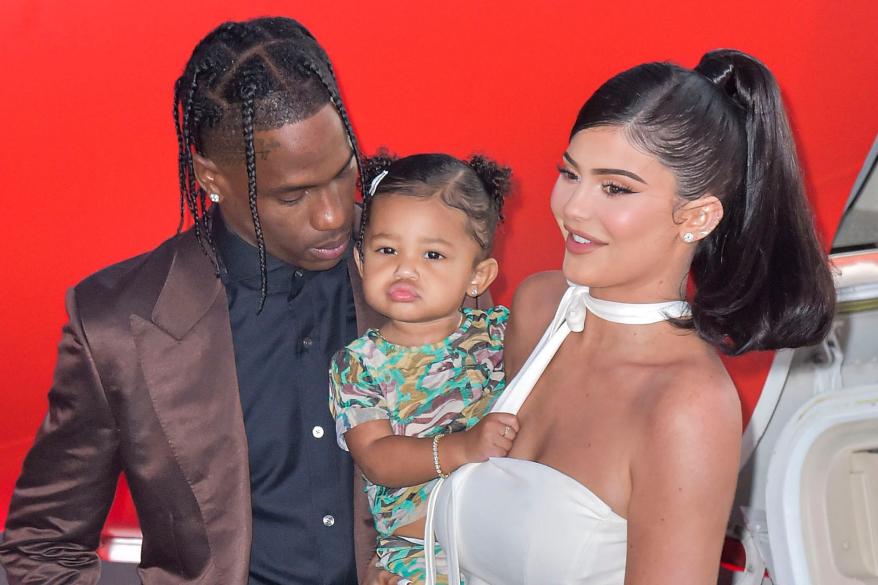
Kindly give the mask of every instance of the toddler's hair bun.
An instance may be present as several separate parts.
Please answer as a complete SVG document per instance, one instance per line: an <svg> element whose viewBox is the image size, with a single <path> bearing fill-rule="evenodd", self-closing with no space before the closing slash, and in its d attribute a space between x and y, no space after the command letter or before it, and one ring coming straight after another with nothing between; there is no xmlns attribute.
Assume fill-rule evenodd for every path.
<svg viewBox="0 0 878 585"><path fill-rule="evenodd" d="M505 198L509 194L511 187L512 172L510 167L503 166L483 155L475 154L470 157L466 162L473 170L483 183L488 194L499 215L500 219L503 219L502 210Z"/></svg>

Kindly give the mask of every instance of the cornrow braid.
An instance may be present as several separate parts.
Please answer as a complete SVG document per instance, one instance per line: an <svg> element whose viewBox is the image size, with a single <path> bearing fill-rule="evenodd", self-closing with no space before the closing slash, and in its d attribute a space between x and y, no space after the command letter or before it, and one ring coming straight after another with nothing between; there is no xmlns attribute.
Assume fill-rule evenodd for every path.
<svg viewBox="0 0 878 585"><path fill-rule="evenodd" d="M213 237L212 217L206 195L195 174L194 153L243 156L247 172L249 209L252 217L261 276L260 312L267 298L267 253L259 214L254 137L255 132L298 122L311 116L327 103L331 103L341 119L359 169L362 162L357 139L339 92L333 67L326 53L306 28L292 19L277 17L222 23L197 44L182 74L175 84L174 99L174 121L178 144L178 170L180 190L180 217L178 233L182 230L188 209L195 237L219 274L222 269ZM358 185L365 201L366 196L361 179Z"/></svg>
<svg viewBox="0 0 878 585"><path fill-rule="evenodd" d="M210 63L206 60L195 67L187 90L185 99L181 99L183 76L175 84L174 117L178 141L178 167L180 187L180 220L178 224L178 233L182 230L184 219L184 206L188 207L193 221L193 228L199 245L214 265L215 271L219 274L219 268L209 228L209 218L205 211L204 192L197 183L191 151L192 106L193 98L196 93L200 76L210 71Z"/></svg>
<svg viewBox="0 0 878 585"><path fill-rule="evenodd" d="M331 63L327 58L326 62L329 75L329 80L324 75L313 63L304 63L323 85L329 95L330 101L338 112L350 142L357 164L358 169L363 169L363 160L357 139L345 107L338 93L336 81ZM360 189L361 195L364 201L368 196L361 172L357 182Z"/></svg>
<svg viewBox="0 0 878 585"><path fill-rule="evenodd" d="M262 311L267 295L267 278L266 251L257 204L256 163L253 130L253 118L254 108L253 99L256 89L255 84L242 87L242 125L245 143L245 153L248 184L248 204L256 237L261 280L260 285L261 289L260 302L258 312Z"/></svg>
<svg viewBox="0 0 878 585"><path fill-rule="evenodd" d="M180 103L176 97L180 90L180 78L175 83L174 93L175 97L173 105L174 110L173 114L175 130L178 144L178 166L180 197L180 216L177 229L177 234L181 233L184 226L185 213L186 209L186 175L184 163L185 159L184 152L186 145L183 136L182 125L180 119Z"/></svg>

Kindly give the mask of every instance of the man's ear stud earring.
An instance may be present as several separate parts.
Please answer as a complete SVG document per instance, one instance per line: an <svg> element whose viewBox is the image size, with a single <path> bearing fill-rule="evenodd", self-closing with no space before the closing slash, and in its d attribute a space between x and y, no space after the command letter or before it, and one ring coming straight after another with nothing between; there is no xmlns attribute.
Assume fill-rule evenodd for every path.
<svg viewBox="0 0 878 585"><path fill-rule="evenodd" d="M220 196L219 194L215 192L210 192L209 197L210 201L214 203L218 203L220 200Z"/></svg>
<svg viewBox="0 0 878 585"><path fill-rule="evenodd" d="M691 232L687 232L683 235L682 240L687 243L692 243L695 239L695 235Z"/></svg>

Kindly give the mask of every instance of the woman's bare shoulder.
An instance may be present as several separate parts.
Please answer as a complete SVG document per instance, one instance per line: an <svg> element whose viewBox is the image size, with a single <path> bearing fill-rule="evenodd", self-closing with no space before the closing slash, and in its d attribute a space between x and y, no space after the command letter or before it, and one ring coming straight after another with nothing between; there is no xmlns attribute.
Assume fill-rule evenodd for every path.
<svg viewBox="0 0 878 585"><path fill-rule="evenodd" d="M561 271L549 271L532 274L521 283L514 294L510 312L510 318L505 341L505 361L507 374L512 375L517 372L538 341L551 320L568 285Z"/></svg>
<svg viewBox="0 0 878 585"><path fill-rule="evenodd" d="M630 473L632 489L628 509L629 558L627 568L633 583L648 582L656 563L679 558L682 552L689 556L687 561L665 564L665 576L675 583L715 582L725 529L735 492L741 436L741 409L736 390L718 360L712 365L711 360L697 359L687 364L673 364L668 368L671 375L645 392L643 424L637 426L638 436L632 454Z"/></svg>
<svg viewBox="0 0 878 585"><path fill-rule="evenodd" d="M725 458L737 458L742 429L742 416L740 399L734 384L718 358L711 355L668 365L665 375L657 376L659 382L649 391L646 423L643 428L644 435L641 440L648 445L662 444L667 449L653 450L653 457L658 452L672 458L682 456L681 449L691 461L701 461L708 466L720 453Z"/></svg>
<svg viewBox="0 0 878 585"><path fill-rule="evenodd" d="M516 290L513 299L513 307L517 304L528 305L543 305L548 304L553 315L558 303L569 285L560 269L535 273L524 279Z"/></svg>

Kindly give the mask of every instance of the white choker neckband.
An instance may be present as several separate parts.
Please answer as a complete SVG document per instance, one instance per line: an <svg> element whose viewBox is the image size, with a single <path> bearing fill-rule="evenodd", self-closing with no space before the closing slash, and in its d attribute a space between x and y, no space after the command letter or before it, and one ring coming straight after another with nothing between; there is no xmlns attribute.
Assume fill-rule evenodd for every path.
<svg viewBox="0 0 878 585"><path fill-rule="evenodd" d="M657 323L666 320L687 317L691 315L691 310L688 303L684 301L674 301L654 303L626 303L597 299L590 295L588 287L575 285L571 285L569 302L566 312L566 320L571 331L577 332L583 329L586 309L596 316L610 322L633 325L641 325Z"/></svg>
<svg viewBox="0 0 878 585"><path fill-rule="evenodd" d="M587 313L591 312L595 316L608 321L625 324L638 325L657 323L672 318L688 317L691 313L689 306L685 301L676 301L657 303L623 303L596 299L590 295L588 287L571 284L563 296L553 319L544 333L541 339L515 377L507 383L507 387L492 408L492 412L504 412L516 414L567 335L571 332L583 332Z"/></svg>

